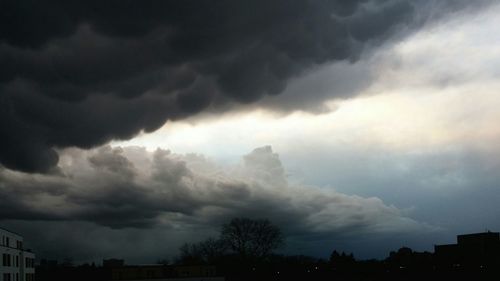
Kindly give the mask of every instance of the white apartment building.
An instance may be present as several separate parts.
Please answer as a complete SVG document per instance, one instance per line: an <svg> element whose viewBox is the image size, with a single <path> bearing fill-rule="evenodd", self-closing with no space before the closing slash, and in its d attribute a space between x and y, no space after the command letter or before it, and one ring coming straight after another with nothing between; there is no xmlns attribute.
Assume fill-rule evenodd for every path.
<svg viewBox="0 0 500 281"><path fill-rule="evenodd" d="M0 281L35 281L35 254L23 248L23 237L16 233L0 228Z"/></svg>

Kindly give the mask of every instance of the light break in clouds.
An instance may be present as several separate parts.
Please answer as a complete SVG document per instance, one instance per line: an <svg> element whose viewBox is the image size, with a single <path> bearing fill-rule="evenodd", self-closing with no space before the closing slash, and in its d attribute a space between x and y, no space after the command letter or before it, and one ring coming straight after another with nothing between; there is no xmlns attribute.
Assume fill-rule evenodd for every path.
<svg viewBox="0 0 500 281"><path fill-rule="evenodd" d="M115 256L142 263L174 255L180 243L199 240L216 233L220 224L235 216L267 217L286 232L289 252L325 256L334 248L353 252L360 257L381 256L402 245L428 250L435 243L450 242L457 233L500 229L498 221L500 150L498 75L500 67L498 5L490 1L222 1L214 7L213 1L196 1L196 10L184 5L190 1L144 1L133 7L130 1L121 1L119 6L89 0L78 4L55 0L25 4L20 0L0 3L0 107L0 211L1 225L23 233L40 257L74 257L81 261ZM127 245L140 245L144 252L130 251Z"/></svg>
<svg viewBox="0 0 500 281"><path fill-rule="evenodd" d="M378 198L342 194L331 189L293 184L287 180L286 171L276 153L269 146L258 148L244 156L238 165L222 167L201 155L193 154L182 155L159 149L151 153L140 147L113 148L106 146L95 150L87 151L72 149L62 152L59 174L49 175L29 175L4 169L0 173L0 191L3 203L0 209L1 217L10 220L15 227L28 229L26 235L42 254L56 256L64 252L65 247L71 246L70 253L81 259L97 259L111 255L117 255L128 246L119 241L102 248L102 244L113 235L120 237L144 229L144 233L151 231L150 238L145 234L138 235L136 242L151 245L164 245L158 249L146 248L139 253L127 253L129 258L142 259L174 255L183 239L202 239L211 233L216 233L221 225L234 217L268 218L282 229L289 239L291 249L300 245L314 244L318 240L332 241L338 237L397 234L413 232L428 232L436 229L410 218L402 211L393 206L386 205ZM106 233L94 246L81 247L76 239L79 231ZM73 225L74 229L58 243L49 246L48 240L66 224ZM165 233L165 237L157 237L158 232ZM47 229L41 221L52 226ZM114 233L113 229L120 229L120 234Z"/></svg>
<svg viewBox="0 0 500 281"><path fill-rule="evenodd" d="M255 144L272 144L286 164L290 179L301 182L334 189L347 194L381 198L385 203L411 210L411 217L440 227L441 233L431 238L424 238L410 245L431 249L433 244L453 242L455 234L481 231L485 229L498 230L500 226L496 217L500 195L498 188L500 163L500 131L498 126L500 102L498 72L500 68L500 37L498 33L500 6L494 5L487 9L474 12L460 12L431 25L396 43L380 49L371 56L352 64L336 63L322 68L290 83L289 88L276 100L292 95L315 95L318 82L321 96L329 96L327 89L331 89L331 99L325 103L321 114L298 112L286 115L264 110L257 110L228 114L221 118L215 117L168 123L156 133L141 136L121 145L131 144L147 146L150 151L158 147L168 147L184 153L198 151L225 162L234 163L240 154L253 148ZM354 90L343 86L352 81L366 82L367 77L369 82L357 88L358 97L345 100L335 98L338 92Z"/></svg>

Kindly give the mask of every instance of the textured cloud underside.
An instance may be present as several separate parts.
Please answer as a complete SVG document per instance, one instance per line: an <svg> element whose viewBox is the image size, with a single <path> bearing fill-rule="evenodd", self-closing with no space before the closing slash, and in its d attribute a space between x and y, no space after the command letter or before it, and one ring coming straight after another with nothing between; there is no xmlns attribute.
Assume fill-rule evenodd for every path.
<svg viewBox="0 0 500 281"><path fill-rule="evenodd" d="M244 156L240 165L222 168L200 155L177 155L164 150L149 152L139 147L113 148L107 146L96 150L84 151L72 149L62 153L59 173L54 175L28 175L3 168L0 173L0 192L2 200L0 214L3 219L59 221L86 221L114 228L145 228L174 225L186 226L191 224L217 226L234 216L266 217L284 228L289 236L314 233L381 233L402 232L426 228L426 226L404 216L397 208L385 205L380 199L345 195L330 189L288 183L285 171L277 154L273 153L270 147L259 148Z"/></svg>
<svg viewBox="0 0 500 281"><path fill-rule="evenodd" d="M315 66L333 62L357 61L361 54L385 42L394 34L410 30L430 14L451 10L447 5L436 5L435 1L374 0L334 1L279 0L237 1L128 1L28 1L10 0L0 3L0 137L0 163L9 168L29 172L48 172L58 164L58 154L54 148L76 147L89 148L104 144L114 139L129 139L142 131L152 132L169 120L179 120L207 110L218 111L257 101L267 96L279 94L286 88L288 81ZM322 104L325 97L312 95L313 90L279 102L287 111L301 105ZM344 97L350 93L332 93ZM465 1L438 1L460 3Z"/></svg>

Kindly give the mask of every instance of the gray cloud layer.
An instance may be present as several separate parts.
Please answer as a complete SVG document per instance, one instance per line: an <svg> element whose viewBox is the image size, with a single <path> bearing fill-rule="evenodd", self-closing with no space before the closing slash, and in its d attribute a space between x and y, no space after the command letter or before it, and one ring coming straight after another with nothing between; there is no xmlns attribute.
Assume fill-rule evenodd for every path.
<svg viewBox="0 0 500 281"><path fill-rule="evenodd" d="M9 168L30 172L47 172L56 166L59 157L54 148L73 147L88 148L103 144L112 139L128 139L142 130L153 131L169 120L179 119L209 109L225 108L234 103L251 103L267 95L274 95L283 91L289 79L316 65L331 61L355 61L362 52L383 41L400 28L423 18L424 10L433 9L437 12L448 9L424 4L420 1L389 0L325 1L289 0L229 1L105 1L25 1L13 0L0 3L0 141L0 163ZM465 1L448 1L460 4Z"/></svg>
<svg viewBox="0 0 500 281"><path fill-rule="evenodd" d="M59 175L30 175L6 169L0 170L0 217L4 220L34 222L38 225L37 233L60 231L57 222L93 229L121 229L126 233L136 232L140 229L150 229L152 234L161 229L173 237L177 233L189 233L193 228L204 229L199 235L207 235L217 230L220 225L232 217L241 216L269 219L280 226L292 240L313 241L326 237L368 234L391 234L430 231L431 227L408 218L397 208L385 205L380 199L346 195L330 189L290 184L286 178L286 173L277 154L273 153L270 147L259 148L244 157L240 166L222 169L200 155L177 155L161 149L151 154L141 148L117 148L103 147L93 151L67 150L62 154ZM65 252L60 248L71 240L55 246L42 245L38 240L40 251ZM172 240L179 242L181 235ZM72 239L69 231L67 239ZM108 234L114 231L106 230Z"/></svg>

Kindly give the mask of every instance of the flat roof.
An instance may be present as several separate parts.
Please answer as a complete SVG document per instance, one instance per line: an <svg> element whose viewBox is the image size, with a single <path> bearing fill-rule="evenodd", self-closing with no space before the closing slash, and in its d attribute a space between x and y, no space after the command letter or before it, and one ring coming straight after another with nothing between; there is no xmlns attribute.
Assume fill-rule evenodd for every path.
<svg viewBox="0 0 500 281"><path fill-rule="evenodd" d="M476 236L489 235L493 236L493 235L495 236L500 235L500 233L499 232L495 232L487 231L488 232L472 233L468 234L464 234L456 235L461 237L464 236Z"/></svg>
<svg viewBox="0 0 500 281"><path fill-rule="evenodd" d="M18 236L23 237L22 235L18 233L4 228L0 226L0 230L3 230L9 232Z"/></svg>

